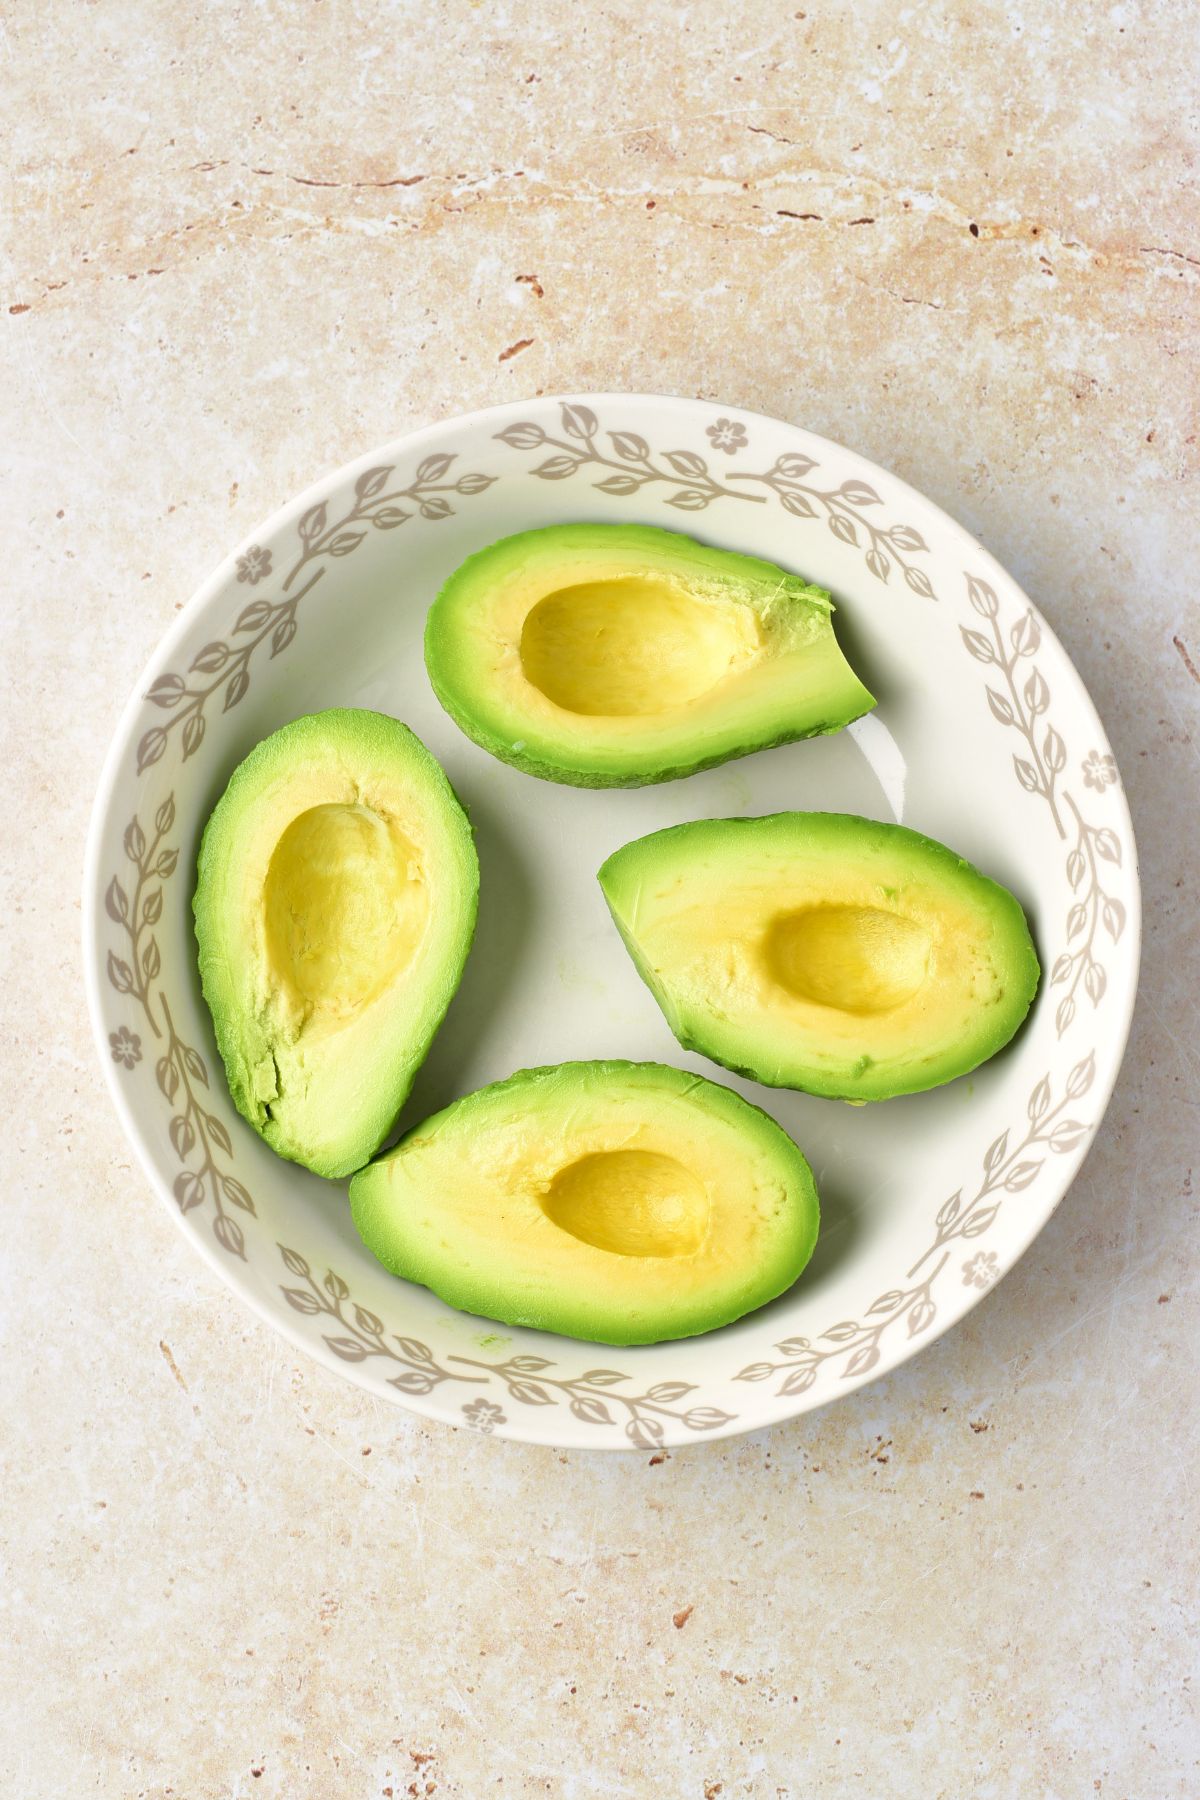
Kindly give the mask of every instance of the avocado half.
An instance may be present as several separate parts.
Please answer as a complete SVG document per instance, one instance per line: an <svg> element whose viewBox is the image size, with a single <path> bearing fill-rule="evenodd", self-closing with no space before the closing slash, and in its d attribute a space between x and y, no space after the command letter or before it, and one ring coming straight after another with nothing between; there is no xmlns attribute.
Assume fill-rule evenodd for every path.
<svg viewBox="0 0 1200 1800"><path fill-rule="evenodd" d="M406 725L369 710L330 710L298 719L261 742L234 772L203 833L193 906L202 986L236 1108L278 1154L328 1177L343 1177L363 1165L387 1138L458 984L474 932L480 878L470 825L441 767Z"/></svg>
<svg viewBox="0 0 1200 1800"><path fill-rule="evenodd" d="M438 699L465 734L497 757L534 776L585 787L631 787L673 779L787 741L839 730L876 704L844 658L834 635L830 593L764 560L702 545L686 535L650 527L586 523L547 527L508 537L469 558L447 579L428 615L425 640L427 670Z"/></svg>
<svg viewBox="0 0 1200 1800"><path fill-rule="evenodd" d="M390 1153L354 1176L349 1187L354 1221L367 1247L392 1272L430 1288L449 1305L494 1319L610 1344L635 1344L693 1335L726 1324L780 1294L794 1282L811 1255L818 1231L818 1198L809 1166L798 1148L772 1119L733 1092L698 1076L653 1063L593 1061L523 1071L460 1099L410 1132Z"/></svg>
<svg viewBox="0 0 1200 1800"><path fill-rule="evenodd" d="M1008 1043L1027 1014L1039 983L1039 962L1023 910L1011 893L943 845L909 829L850 815L791 812L763 817L700 821L659 831L618 849L599 870L600 885L626 945L680 1043L765 1084L855 1101L879 1100L932 1088L972 1070Z"/></svg>

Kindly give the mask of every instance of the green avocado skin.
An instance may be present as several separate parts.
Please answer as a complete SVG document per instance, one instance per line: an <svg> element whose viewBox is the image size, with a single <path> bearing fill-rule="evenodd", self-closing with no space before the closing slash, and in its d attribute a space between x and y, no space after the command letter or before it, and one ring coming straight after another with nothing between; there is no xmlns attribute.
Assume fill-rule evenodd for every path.
<svg viewBox="0 0 1200 1800"><path fill-rule="evenodd" d="M409 1131L393 1149L351 1177L350 1198L353 1221L367 1247L391 1273L429 1288L451 1307L482 1317L596 1343L627 1346L698 1335L730 1323L790 1289L811 1257L819 1229L819 1201L811 1170L800 1149L772 1118L731 1090L692 1073L659 1064L604 1059L528 1069L467 1095ZM488 1124L508 1126L515 1132L568 1130L575 1109L602 1104L612 1094L646 1109L671 1106L686 1132L689 1116L697 1137L680 1142L700 1168L706 1129L716 1131L721 1153L762 1171L772 1208L770 1242L754 1263L738 1269L715 1255L705 1273L679 1268L669 1298L639 1306L635 1277L597 1267L596 1257L560 1280L539 1279L524 1237L498 1221L496 1242L483 1248L465 1239L455 1216L456 1193L404 1191L403 1178L413 1151L425 1151L432 1139L460 1143L464 1170L469 1172L471 1138ZM486 1190L486 1174L463 1173L461 1187ZM657 1260L611 1255L600 1261L622 1266ZM569 1139L564 1137L564 1160L570 1160Z"/></svg>
<svg viewBox="0 0 1200 1800"><path fill-rule="evenodd" d="M386 715L362 709L331 709L294 720L260 742L237 767L205 826L198 855L193 909L200 978L234 1105L277 1155L331 1179L342 1179L362 1167L394 1131L398 1115L460 982L473 937L478 907L479 869L470 822L439 763L407 726ZM239 873L254 843L256 816L283 790L331 767L351 782L356 767L368 765L419 797L443 860L436 921L418 965L406 971L385 1004L372 1006L366 1038L332 1037L323 1053L288 1040L269 1004L265 1004L262 946L247 934L247 915L259 901L239 887ZM260 1072L273 1068L277 1093L264 1098Z"/></svg>
<svg viewBox="0 0 1200 1800"><path fill-rule="evenodd" d="M1037 994L1042 969L1024 911L1014 895L943 844L907 827L842 814L789 812L759 817L704 820L669 827L623 846L603 863L597 877L621 939L680 1045L752 1081L850 1102L878 1101L926 1091L971 1072L1006 1046L1023 1023ZM732 884L751 856L777 857L781 873L799 840L816 841L829 863L833 903L839 866L863 854L886 858L894 880L918 871L926 881L952 883L960 896L965 893L989 925L1004 986L1001 1002L972 1020L958 1039L933 1046L915 1041L908 1056L885 1063L864 1053L835 1068L788 1048L764 1025L758 1043L734 1045L726 1008L685 992L668 957L652 958L638 930L647 891L662 883L686 888L689 867L704 866L704 904L720 912L723 865ZM686 955L686 946L677 946L676 962Z"/></svg>
<svg viewBox="0 0 1200 1800"><path fill-rule="evenodd" d="M536 778L587 788L633 788L680 779L732 760L806 738L834 734L873 708L876 701L837 649L831 619L834 608L828 591L761 558L707 546L684 534L649 526L577 523L540 528L501 539L468 558L444 583L427 616L424 645L427 673L438 701L463 734L500 761ZM709 591L724 591L753 610L791 608L796 619L819 620L828 670L824 692L774 696L751 725L714 727L703 705L695 706L696 722L683 717L668 742L638 745L625 740L619 749L591 743L574 715L562 711L550 726L497 707L490 670L472 666L467 649L472 621L486 608L492 586L518 568L528 568L531 584L545 592L569 584L573 561L600 554L633 571L651 562L656 570Z"/></svg>
<svg viewBox="0 0 1200 1800"><path fill-rule="evenodd" d="M735 749L700 752L676 763L660 764L636 774L617 774L594 768L574 768L538 755L531 750L513 751L510 741L490 728L463 705L456 691L443 683L431 665L428 671L434 693L452 721L468 737L495 758L535 778L588 789L632 789L678 780L744 757L801 740L838 733L852 718L815 727L787 728Z"/></svg>

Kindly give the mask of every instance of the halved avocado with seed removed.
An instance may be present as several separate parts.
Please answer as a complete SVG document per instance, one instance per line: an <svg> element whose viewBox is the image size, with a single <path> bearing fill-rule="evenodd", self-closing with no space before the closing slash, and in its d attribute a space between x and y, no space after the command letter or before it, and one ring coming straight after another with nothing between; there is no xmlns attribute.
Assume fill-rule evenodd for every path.
<svg viewBox="0 0 1200 1800"><path fill-rule="evenodd" d="M1013 895L944 846L909 829L848 815L792 812L757 818L701 821L668 828L626 845L604 862L598 878L620 933L680 1043L761 1082L849 1100L878 1100L931 1088L972 1070L1009 1042L1028 1012L1039 982L1039 963L1023 910Z"/></svg>
<svg viewBox="0 0 1200 1800"><path fill-rule="evenodd" d="M369 1250L392 1272L428 1287L452 1306L491 1318L597 1342L632 1345L697 1334L731 1322L792 1285L811 1255L818 1229L818 1200L810 1169L799 1149L772 1119L731 1091L693 1074L657 1064L598 1060L524 1071L460 1099L410 1132L393 1151L354 1176L349 1187L354 1221Z"/></svg>
<svg viewBox="0 0 1200 1800"><path fill-rule="evenodd" d="M647 526L572 523L507 537L468 559L445 583L428 615L424 649L431 682L441 703L466 734L497 757L535 776L583 787L637 786L671 779L774 745L840 729L876 704L850 667L835 640L830 593L761 559L705 546L687 536Z"/></svg>
<svg viewBox="0 0 1200 1800"><path fill-rule="evenodd" d="M372 711L331 710L296 720L261 742L237 768L204 830L194 904L201 981L236 1107L276 1152L325 1176L341 1177L362 1166L387 1138L459 981L473 935L478 895L478 865L470 826L439 764L405 725Z"/></svg>

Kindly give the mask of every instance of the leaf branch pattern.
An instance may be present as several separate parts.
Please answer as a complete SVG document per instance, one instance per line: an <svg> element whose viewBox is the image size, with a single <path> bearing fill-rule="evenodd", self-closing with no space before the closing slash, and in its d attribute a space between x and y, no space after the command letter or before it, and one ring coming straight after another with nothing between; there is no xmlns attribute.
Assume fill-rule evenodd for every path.
<svg viewBox="0 0 1200 1800"><path fill-rule="evenodd" d="M439 1365L426 1345L417 1339L388 1332L376 1314L352 1300L347 1282L330 1268L319 1284L308 1261L296 1250L279 1244L280 1254L287 1270L305 1285L298 1287L281 1286L281 1292L292 1309L306 1316L327 1319L339 1328L334 1332L322 1331L326 1345L343 1361L357 1364L379 1356L399 1365L399 1373L386 1379L399 1391L411 1395L426 1395L444 1381L486 1385L486 1376L461 1375Z"/></svg>
<svg viewBox="0 0 1200 1800"><path fill-rule="evenodd" d="M239 1222L226 1208L226 1203L253 1216L256 1212L252 1198L241 1182L218 1166L215 1151L230 1157L233 1147L228 1129L216 1113L208 1111L197 1095L210 1087L207 1069L199 1052L182 1041L175 1028L164 991L159 994L166 1036L166 1048L156 1065L156 1079L167 1103L177 1108L170 1121L168 1137L183 1167L172 1185L176 1201L184 1214L204 1203L210 1192L214 1208L212 1224L215 1237L225 1250L245 1261L244 1233ZM198 1157L198 1167L189 1165L194 1152Z"/></svg>
<svg viewBox="0 0 1200 1800"><path fill-rule="evenodd" d="M769 495L745 492L731 483L758 483L767 487L792 518L824 518L834 536L847 545L864 548L867 567L875 578L886 584L894 565L900 569L909 588L925 598L937 598L926 572L907 560L908 554L929 549L920 533L908 525L876 526L862 510L881 503L879 496L867 482L850 478L837 488L823 489L806 484L803 478L818 466L809 456L785 453L766 473L737 472L721 482L711 473L706 458L693 451L678 449L655 453L642 435L626 430L606 430L612 455L599 446L600 422L588 406L560 402L563 437L552 436L534 421L516 422L495 435L518 451L549 450L552 454L531 471L541 480L573 479L583 469L613 471L592 486L608 495L627 499L652 482L678 484L665 503L683 511L700 511L720 497L763 505Z"/></svg>
<svg viewBox="0 0 1200 1800"><path fill-rule="evenodd" d="M250 660L269 635L272 640L271 658L286 648L296 633L296 609L324 572L318 569L294 595L279 601L258 598L241 610L230 638L244 637L246 642L213 641L203 647L192 660L187 676L168 671L158 676L144 695L154 706L173 715L163 724L149 727L138 742L137 767L139 774L160 760L167 748L171 732L179 729L183 762L196 753L204 738L206 726L205 708L219 689L223 691L222 711L227 712L242 701L250 685Z"/></svg>
<svg viewBox="0 0 1200 1800"><path fill-rule="evenodd" d="M163 841L174 825L175 806L173 793L160 804L155 815L153 836L148 840L136 816L126 825L122 847L137 871L131 895L114 874L105 893L105 910L129 939L129 962L109 950L106 967L110 982L118 992L130 995L139 1005L154 1036L162 1035L151 1005L151 985L161 969L161 954L151 930L162 915L163 885L174 872L178 858L177 849L162 849Z"/></svg>
<svg viewBox="0 0 1200 1800"><path fill-rule="evenodd" d="M820 1334L816 1344L806 1338L790 1338L775 1345L783 1360L755 1362L742 1369L734 1379L747 1382L766 1381L782 1373L784 1379L776 1391L780 1396L801 1394L814 1384L822 1367L837 1357L846 1356L837 1376L843 1380L866 1375L879 1361L883 1336L904 1320L910 1340L928 1330L938 1315L932 1287L949 1260L951 1244L983 1237L995 1223L1005 1196L1022 1192L1036 1180L1047 1158L1037 1150L1062 1154L1077 1148L1091 1127L1077 1118L1062 1116L1066 1108L1082 1098L1093 1085L1096 1058L1092 1051L1072 1068L1060 1098L1054 1105L1050 1074L1039 1080L1027 1103L1027 1130L1012 1144L1010 1130L1002 1132L984 1153L982 1182L965 1205L961 1189L944 1202L936 1214L934 1239L907 1273L911 1283L930 1260L937 1257L936 1266L916 1286L893 1289L877 1297L860 1320L844 1320Z"/></svg>
<svg viewBox="0 0 1200 1800"><path fill-rule="evenodd" d="M1080 896L1071 904L1066 923L1067 948L1055 959L1050 978L1051 985L1067 987L1056 1008L1056 1028L1060 1039L1076 1016L1078 990L1081 985L1094 1007L1098 1007L1107 989L1107 971L1094 952L1101 925L1115 944L1120 939L1126 923L1126 910L1120 898L1105 889L1101 863L1122 866L1121 841L1110 827L1095 827L1084 820L1073 797L1068 793L1064 798L1075 823L1075 840L1067 860L1067 877L1073 892Z"/></svg>
<svg viewBox="0 0 1200 1800"><path fill-rule="evenodd" d="M937 1306L933 1296L934 1285L950 1254L946 1251L926 1278L912 1287L890 1290L876 1298L861 1320L841 1320L819 1335L816 1342L802 1336L785 1339L775 1346L782 1360L763 1360L746 1365L733 1379L750 1383L770 1380L782 1373L783 1379L775 1392L781 1397L802 1394L814 1385L822 1369L839 1358L846 1358L836 1375L843 1380L864 1376L877 1366L882 1353L882 1340L896 1324L905 1321L909 1340L926 1333L937 1317Z"/></svg>
<svg viewBox="0 0 1200 1800"><path fill-rule="evenodd" d="M893 564L900 570L909 589L924 598L937 599L932 584L925 571L906 559L908 554L928 551L924 538L915 528L900 523L890 526L875 525L862 509L881 504L880 496L866 481L850 478L836 488L820 488L803 480L818 466L806 454L783 454L766 474L736 473L730 480L759 482L771 488L785 511L795 518L814 519L824 517L829 530L841 542L864 550L866 566L871 574L882 583L888 583Z"/></svg>
<svg viewBox="0 0 1200 1800"><path fill-rule="evenodd" d="M522 1354L500 1363L488 1363L451 1354L446 1361L486 1371L488 1378L502 1381L509 1397L523 1405L540 1406L566 1403L573 1417L592 1425L614 1425L624 1419L624 1434L635 1447L651 1449L661 1446L665 1437L664 1420L674 1420L693 1432L714 1430L737 1417L712 1406L679 1407L677 1403L696 1390L696 1384L670 1380L655 1382L642 1393L626 1393L617 1389L631 1377L619 1371L598 1366L574 1378L556 1377L546 1372L555 1367L549 1359Z"/></svg>
<svg viewBox="0 0 1200 1800"><path fill-rule="evenodd" d="M592 485L599 491L614 497L631 497L647 484L673 483L677 491L666 497L666 504L683 511L703 511L713 500L721 497L759 504L765 503L765 497L742 493L712 476L705 458L689 449L660 452L658 462L645 437L631 431L607 431L613 454L606 454L597 441L601 426L595 413L585 405L560 403L563 438L553 437L533 421L514 422L496 434L497 438L517 450L547 449L554 453L531 471L540 479L558 481L572 478L583 468L614 471Z"/></svg>
<svg viewBox="0 0 1200 1800"><path fill-rule="evenodd" d="M163 888L177 870L178 849L163 846L175 823L176 812L173 792L162 801L155 812L152 834L148 836L135 814L123 833L123 847L137 874L130 894L115 875L105 891L105 910L129 940L129 961L110 951L107 960L108 979L117 992L131 997L140 1008L151 1031L164 1047L155 1067L157 1084L167 1103L179 1108L172 1115L168 1132L173 1150L183 1166L172 1186L180 1210L186 1213L213 1198L213 1232L223 1248L245 1261L244 1232L228 1206L254 1216L255 1205L245 1186L217 1162L217 1154L232 1156L232 1142L226 1124L200 1102L199 1091L210 1088L207 1066L199 1051L178 1037L164 990L153 988L161 969L161 955L153 930L163 912ZM199 1166L192 1166L193 1153L199 1151Z"/></svg>
<svg viewBox="0 0 1200 1800"><path fill-rule="evenodd" d="M1002 726L1017 728L1029 749L1029 758L1014 754L1013 762L1019 783L1028 792L1046 800L1061 839L1067 835L1054 789L1067 761L1066 742L1047 719L1043 734L1039 722L1051 703L1048 685L1036 665L1032 665L1023 684L1018 685L1017 673L1021 660L1034 657L1041 641L1041 628L1031 608L1011 625L1007 647L999 619L999 600L991 585L969 574L965 575L971 607L990 625L990 635L962 625L960 631L967 650L978 663L996 668L1004 678L1005 692L989 685L986 690L991 713Z"/></svg>
<svg viewBox="0 0 1200 1800"><path fill-rule="evenodd" d="M447 480L456 455L437 453L423 458L409 484L388 489L395 465L382 465L364 471L357 479L351 507L330 523L328 504L324 501L305 511L297 526L301 550L282 581L278 598L257 597L241 610L227 640L213 640L196 653L186 675L168 671L157 677L144 698L171 715L164 724L153 725L142 735L136 752L139 774L160 760L166 750L172 732L178 729L184 762L198 750L205 736L207 704L221 690L223 711L228 712L244 698L250 686L250 666L256 651L270 638L270 660L285 651L296 635L298 606L326 572L324 559L345 557L358 548L371 530L393 530L416 516L435 522L454 515L448 495L472 496L484 492L498 478L473 472ZM252 580L259 579L258 569L270 570L271 557L254 547L248 556L260 559L247 567ZM310 573L299 587L292 586L307 569Z"/></svg>
<svg viewBox="0 0 1200 1800"><path fill-rule="evenodd" d="M446 480L457 454L434 453L423 458L409 484L389 489L389 479L395 472L395 465L381 465L365 470L356 480L353 504L341 517L329 523L327 503L321 502L304 513L297 526L302 551L282 582L284 593L313 560L325 556L338 558L351 554L365 539L369 528L392 531L417 516L434 523L455 515L448 495L475 496L487 490L498 477L471 472Z"/></svg>
<svg viewBox="0 0 1200 1800"><path fill-rule="evenodd" d="M973 1198L964 1204L961 1189L944 1202L936 1216L936 1237L909 1272L910 1279L929 1259L957 1240L972 1240L985 1234L996 1220L1005 1194L1021 1193L1032 1184L1043 1168L1046 1152L1064 1154L1076 1148L1088 1133L1089 1125L1073 1117L1062 1117L1064 1110L1087 1094L1095 1078L1095 1053L1090 1052L1070 1070L1061 1098L1052 1106L1052 1084L1050 1074L1043 1075L1027 1101L1027 1125L1017 1142L1010 1143L1013 1133L1006 1129L991 1143L983 1159L983 1178Z"/></svg>
<svg viewBox="0 0 1200 1800"><path fill-rule="evenodd" d="M1066 918L1066 947L1055 960L1050 975L1051 987L1066 987L1054 1013L1057 1034L1061 1039L1076 1017L1079 986L1097 1007L1107 990L1107 973L1094 948L1102 925L1114 944L1119 941L1126 923L1126 909L1119 897L1106 890L1101 863L1122 867L1122 841L1110 827L1095 827L1086 821L1072 793L1058 781L1067 764L1066 742L1046 717L1051 703L1050 687L1033 659L1041 643L1041 627L1030 609L1010 626L1006 644L997 594L988 583L964 571L968 597L975 612L989 623L988 634L967 626L959 627L967 650L976 661L1001 671L1007 692L989 685L986 690L990 712L1002 726L1018 729L1029 750L1029 758L1014 754L1014 768L1022 788L1046 802L1061 839L1069 839L1064 814L1074 820L1074 840L1066 858L1066 876L1075 897ZM1029 674L1020 682L1017 674L1023 659L1029 659Z"/></svg>
<svg viewBox="0 0 1200 1800"><path fill-rule="evenodd" d="M623 1418L626 1437L639 1448L656 1448L664 1442L664 1419L678 1420L689 1430L700 1432L731 1422L733 1416L708 1405L681 1409L675 1404L695 1390L695 1384L676 1381L657 1382L640 1394L614 1391L631 1377L614 1369L594 1368L575 1378L551 1376L552 1360L535 1355L518 1355L498 1364L452 1354L440 1365L427 1345L412 1337L387 1332L379 1317L353 1300L347 1281L330 1268L319 1283L306 1259L293 1248L278 1246L286 1269L304 1285L280 1287L284 1298L294 1311L333 1322L337 1331L322 1330L325 1343L343 1362L360 1363L379 1356L399 1365L398 1373L386 1379L403 1394L424 1396L446 1381L485 1387L499 1381L509 1399L527 1406L546 1406L566 1402L573 1416L591 1425L617 1424L613 1409ZM466 1409L469 1423L479 1418L478 1401Z"/></svg>

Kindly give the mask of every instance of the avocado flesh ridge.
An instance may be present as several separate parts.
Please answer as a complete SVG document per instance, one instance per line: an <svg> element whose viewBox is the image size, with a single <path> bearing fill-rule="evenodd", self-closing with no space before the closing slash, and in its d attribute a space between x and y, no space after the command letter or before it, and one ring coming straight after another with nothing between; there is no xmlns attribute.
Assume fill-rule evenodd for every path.
<svg viewBox="0 0 1200 1800"><path fill-rule="evenodd" d="M726 1088L663 1065L608 1061L527 1070L463 1098L410 1132L395 1149L353 1177L350 1191L354 1221L370 1251L394 1273L427 1286L454 1307L491 1318L597 1342L628 1344L692 1335L726 1324L790 1287L810 1257L819 1224L816 1190L804 1156L774 1121Z"/></svg>
<svg viewBox="0 0 1200 1800"><path fill-rule="evenodd" d="M976 1068L1011 1039L1030 1008L1041 972L1027 922L1016 899L949 849L909 829L845 815L788 813L753 819L701 821L652 834L617 851L599 871L600 884L631 957L682 1045L760 1082L850 1100L883 1099L932 1088Z"/></svg>
<svg viewBox="0 0 1200 1800"><path fill-rule="evenodd" d="M875 704L842 655L832 628L829 592L758 558L710 548L686 536L650 527L581 524L545 528L504 539L469 559L448 579L429 614L426 632L426 665L438 699L465 733L499 758L537 776L583 786L634 786L670 779L797 738L837 731Z"/></svg>
<svg viewBox="0 0 1200 1800"><path fill-rule="evenodd" d="M478 893L478 869L469 825L440 767L405 725L383 715L345 708L299 719L261 743L237 769L204 831L194 903L201 978L234 1103L277 1154L337 1178L361 1166L386 1138L457 986L473 932Z"/></svg>

